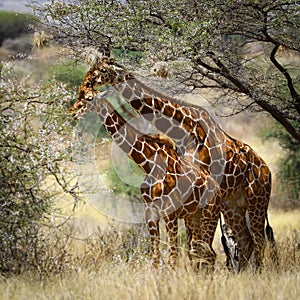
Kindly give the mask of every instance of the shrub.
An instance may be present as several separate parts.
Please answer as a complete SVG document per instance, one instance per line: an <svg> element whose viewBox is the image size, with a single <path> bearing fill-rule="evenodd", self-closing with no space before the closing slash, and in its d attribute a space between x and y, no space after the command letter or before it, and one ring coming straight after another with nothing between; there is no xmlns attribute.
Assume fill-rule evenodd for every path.
<svg viewBox="0 0 300 300"><path fill-rule="evenodd" d="M12 39L19 37L27 33L32 33L33 31L32 25L35 24L36 20L32 15L12 12L0 11L0 46L2 45L3 41L9 38Z"/></svg>
<svg viewBox="0 0 300 300"><path fill-rule="evenodd" d="M290 136L282 126L273 124L274 125L264 132L263 134L266 139L277 139L284 151L284 156L280 159L279 164L279 169L277 175L279 181L279 185L277 189L284 198L281 202L279 199L277 204L283 208L294 208L300 206L300 150L299 143Z"/></svg>
<svg viewBox="0 0 300 300"><path fill-rule="evenodd" d="M3 62L0 74L0 151L2 155L0 162L0 179L1 183L0 200L0 270L2 274L20 273L26 270L39 267L37 263L44 254L46 239L43 238L43 224L48 223L49 216L54 212L54 201L58 192L63 194L68 193L77 199L76 186L72 186L72 177L68 172L67 164L69 160L71 148L71 133L70 123L65 116L66 105L72 96L63 84L55 82L45 88L40 84L27 84L26 79L18 77L9 63ZM49 188L49 182L54 182L56 189Z"/></svg>
<svg viewBox="0 0 300 300"><path fill-rule="evenodd" d="M30 35L23 35L19 37L14 39L9 38L3 41L2 46L5 49L11 54L9 55L15 55L19 53L24 53L28 54L31 52L32 48L32 39Z"/></svg>
<svg viewBox="0 0 300 300"><path fill-rule="evenodd" d="M77 89L81 83L86 73L86 67L76 64L72 61L64 61L56 65L51 66L48 71L49 76L50 78L54 77L57 80L64 83L68 84L69 86Z"/></svg>

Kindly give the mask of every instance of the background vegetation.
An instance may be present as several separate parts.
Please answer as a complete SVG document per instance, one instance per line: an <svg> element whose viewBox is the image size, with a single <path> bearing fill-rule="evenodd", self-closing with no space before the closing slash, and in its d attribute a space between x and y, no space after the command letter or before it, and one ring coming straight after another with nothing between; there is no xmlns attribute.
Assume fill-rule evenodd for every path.
<svg viewBox="0 0 300 300"><path fill-rule="evenodd" d="M184 61L181 68L174 70L172 76L194 91L207 95L212 103L224 105L223 115L232 115L244 111L254 114L260 113L262 118L267 114L283 127L296 143L300 143L300 102L299 85L300 39L296 33L299 29L299 18L300 4L296 1L238 1L130 1L90 1L79 0L68 4L56 0L50 5L32 8L41 17L41 29L51 31L54 42L59 42L72 49L75 56L80 58L85 49L92 46L99 51L108 55L113 55L117 48L120 53L143 53L144 63L163 60L174 66L173 62ZM284 171L286 180L281 183L297 181L298 168L291 172ZM299 191L288 188L289 197L299 203ZM138 69L133 61L124 61L130 69ZM272 134L274 138L281 140L277 134ZM289 164L292 169L296 164Z"/></svg>
<svg viewBox="0 0 300 300"><path fill-rule="evenodd" d="M231 106L233 113L244 110L266 111L290 133L300 143L299 123L300 107L300 97L297 88L299 81L299 73L291 61L281 60L281 53L285 51L299 57L300 46L299 39L299 14L300 6L298 1L244 1L163 1L96 1L79 0L68 4L56 0L50 5L33 8L40 17L44 27L51 31L53 39L81 53L83 48L92 46L108 55L114 49L143 52L154 60L164 60L169 61L183 59L187 61L190 67L180 71L180 80L195 89L212 89L218 92L218 97ZM250 50L254 46L260 46L259 52L254 53Z"/></svg>
<svg viewBox="0 0 300 300"><path fill-rule="evenodd" d="M72 178L66 164L70 158L71 149L70 132L70 122L66 120L65 111L66 104L70 102L72 95L61 82L53 82L46 86L34 81L34 89L30 76L18 76L15 71L16 63L2 63L0 82L1 92L0 114L1 114L0 122L1 138L0 136L1 164L0 218L1 222L0 235L1 239L0 256L0 273L18 273L31 268L39 268L39 263L47 242L44 238L41 228L43 223L48 223L51 214L55 214L54 207L54 200L58 192L46 188L45 182L51 178L60 189L61 194L68 193L76 198L75 186L71 184Z"/></svg>
<svg viewBox="0 0 300 300"><path fill-rule="evenodd" d="M279 141L282 148L284 152L281 158L278 163L278 171L276 175L278 179L278 183L277 190L279 192L279 196L275 203L274 202L275 206L287 209L299 207L300 191L300 150L299 143L292 138L282 127L277 124L273 124L265 130L263 132L263 137L267 139L275 139Z"/></svg>
<svg viewBox="0 0 300 300"><path fill-rule="evenodd" d="M30 34L28 33L33 33L33 25L36 23L37 19L31 14L21 14L13 12L0 11L0 46L1 46L4 40L7 39L14 39L18 38L23 35Z"/></svg>
<svg viewBox="0 0 300 300"><path fill-rule="evenodd" d="M37 19L33 15L29 14L22 14L11 12L0 11L0 46L4 47L0 53L0 59L4 49L9 51L5 53L13 55L20 53L30 53L32 43L30 34L32 34L34 30L34 24L36 24Z"/></svg>

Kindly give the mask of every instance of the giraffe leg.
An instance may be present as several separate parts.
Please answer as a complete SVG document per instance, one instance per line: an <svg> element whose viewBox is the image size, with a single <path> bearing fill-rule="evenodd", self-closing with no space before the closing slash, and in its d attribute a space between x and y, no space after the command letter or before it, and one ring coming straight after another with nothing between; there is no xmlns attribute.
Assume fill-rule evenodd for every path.
<svg viewBox="0 0 300 300"><path fill-rule="evenodd" d="M264 250L266 245L265 232L265 221L267 217L267 210L268 208L271 190L271 174L269 169L266 165L260 158L254 154L251 156L252 164L248 171L247 176L248 185L246 189L246 195L247 207L249 216L249 220L251 228L252 237L254 242L254 250L255 266L259 269L262 267L264 254Z"/></svg>
<svg viewBox="0 0 300 300"><path fill-rule="evenodd" d="M216 258L216 254L212 247L214 236L220 215L220 206L215 205L211 205L206 209L202 210L201 227L202 228L201 235L200 250L201 248L201 257L203 261L202 266L210 268L213 268L215 263Z"/></svg>
<svg viewBox="0 0 300 300"><path fill-rule="evenodd" d="M212 247L214 236L220 215L220 198L221 197L217 196L212 198L210 202L203 208L198 208L194 214L189 215L185 218L186 226L191 231L190 238L190 244L189 251L193 266L195 270L202 269L209 270L213 268L215 263L216 254Z"/></svg>
<svg viewBox="0 0 300 300"><path fill-rule="evenodd" d="M241 206L229 207L225 206L222 202L222 211L224 218L227 230L231 231L237 243L238 247L238 261L239 259L238 267L238 271L243 270L249 265L249 260L251 255L253 251L253 244L251 236L249 229L247 225L246 216L246 211L245 207ZM235 269L235 266L232 266L231 263L229 269Z"/></svg>
<svg viewBox="0 0 300 300"><path fill-rule="evenodd" d="M266 246L265 233L265 222L267 210L267 207L263 207L266 205L261 205L261 208L258 213L257 206L250 203L255 201L252 199L248 202L250 202L248 206L249 219L251 226L251 231L254 244L254 251L255 267L259 269L262 267L265 247ZM263 203L263 198L259 198L257 197L254 199L258 202Z"/></svg>
<svg viewBox="0 0 300 300"><path fill-rule="evenodd" d="M184 220L187 234L188 252L189 259L190 259L193 267L195 271L199 271L200 261L200 256L201 258L200 250L198 246L198 243L201 239L201 211L199 207L194 214L190 214L186 216Z"/></svg>
<svg viewBox="0 0 300 300"><path fill-rule="evenodd" d="M169 248L168 259L168 263L171 267L175 266L178 254L178 243L177 239L178 229L178 218L176 214L172 214L165 217L164 218L165 223L168 236L168 244Z"/></svg>
<svg viewBox="0 0 300 300"><path fill-rule="evenodd" d="M154 268L158 268L160 255L159 254L160 239L159 224L159 219L157 215L153 210L154 209L149 207L146 207L145 216L149 234L150 236L151 249L152 257L152 264Z"/></svg>
<svg viewBox="0 0 300 300"><path fill-rule="evenodd" d="M231 230L231 229L226 227L226 224L221 224L221 221L220 224L222 234L221 239L221 240L226 256L226 267L230 270L237 272L239 271L239 265L238 248L235 237L234 236Z"/></svg>

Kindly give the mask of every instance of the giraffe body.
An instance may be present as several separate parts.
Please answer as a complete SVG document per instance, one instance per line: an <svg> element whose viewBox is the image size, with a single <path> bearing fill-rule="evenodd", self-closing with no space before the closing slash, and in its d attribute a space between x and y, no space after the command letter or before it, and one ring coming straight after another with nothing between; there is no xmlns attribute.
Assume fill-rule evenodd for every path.
<svg viewBox="0 0 300 300"><path fill-rule="evenodd" d="M159 135L145 135L139 132L128 123L121 116L106 99L98 96L90 102L80 98L69 111L76 116L93 111L97 112L108 133L121 148L145 173L145 177L140 189L145 205L145 216L151 240L153 263L156 267L159 263L159 220L164 219L168 235L169 251L169 262L172 266L176 260L178 249L177 243L178 219L183 217L188 233L188 246L190 256L195 266L202 265L213 265L216 255L212 247L213 239L220 213L220 204L221 194L215 181L206 170L202 170L195 166L189 161L179 157L172 142L168 139Z"/></svg>
<svg viewBox="0 0 300 300"><path fill-rule="evenodd" d="M87 99L94 97L95 93L94 86L107 84L113 86L135 110L139 114L175 141L178 153L188 161L202 169L206 169L219 185L222 195L221 209L227 226L231 229L239 247L239 262L241 270L246 267L254 249L255 262L258 267L262 264L263 251L265 246L265 237L264 230L271 189L271 174L267 165L250 146L231 137L218 126L205 109L194 105L188 105L176 99L164 95L150 88L139 81L132 75L110 58L104 57L88 71L79 89L79 97ZM248 213L250 228L247 224L246 216Z"/></svg>

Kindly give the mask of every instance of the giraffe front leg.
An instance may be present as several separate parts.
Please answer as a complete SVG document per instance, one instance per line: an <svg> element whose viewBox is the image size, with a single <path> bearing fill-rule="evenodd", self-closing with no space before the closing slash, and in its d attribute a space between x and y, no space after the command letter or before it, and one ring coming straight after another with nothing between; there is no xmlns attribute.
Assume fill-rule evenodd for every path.
<svg viewBox="0 0 300 300"><path fill-rule="evenodd" d="M158 268L159 266L160 255L159 254L160 241L159 224L159 220L158 216L154 210L153 212L153 208L147 207L146 206L146 210L145 214L146 218L146 222L148 229L148 230L150 237L151 248L152 260L152 265L154 268Z"/></svg>
<svg viewBox="0 0 300 300"><path fill-rule="evenodd" d="M201 210L197 209L195 213L187 215L184 220L185 222L186 231L187 235L188 251L188 255L194 270L197 271L199 270L200 260L200 250L198 246L198 242L196 242L201 240Z"/></svg>
<svg viewBox="0 0 300 300"><path fill-rule="evenodd" d="M219 192L213 195L207 205L200 210L202 215L201 216L201 256L203 260L202 265L208 270L213 270L215 263L216 258L216 254L212 247L214 237L220 216L221 208L221 195Z"/></svg>
<svg viewBox="0 0 300 300"><path fill-rule="evenodd" d="M168 237L168 245L169 249L168 256L168 264L173 268L176 264L178 253L178 242L177 238L178 230L178 218L176 214L175 213L164 218Z"/></svg>
<svg viewBox="0 0 300 300"><path fill-rule="evenodd" d="M209 271L214 269L215 262L216 258L216 254L212 247L214 236L218 222L219 216L219 210L215 207L210 207L202 211L201 226L201 237L198 243L198 246L200 254L200 268Z"/></svg>
<svg viewBox="0 0 300 300"><path fill-rule="evenodd" d="M209 271L209 270L213 269L215 262L216 254L212 247L214 236L218 222L220 210L220 207L216 204L217 205L212 204L204 209L198 209L194 214L187 216L185 220L186 226L190 236L189 241L189 256L191 260L193 268L196 272L200 269Z"/></svg>

